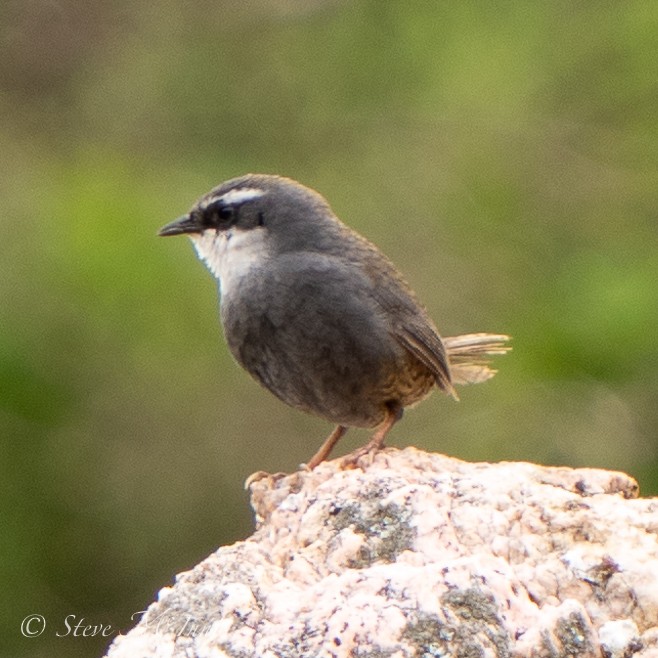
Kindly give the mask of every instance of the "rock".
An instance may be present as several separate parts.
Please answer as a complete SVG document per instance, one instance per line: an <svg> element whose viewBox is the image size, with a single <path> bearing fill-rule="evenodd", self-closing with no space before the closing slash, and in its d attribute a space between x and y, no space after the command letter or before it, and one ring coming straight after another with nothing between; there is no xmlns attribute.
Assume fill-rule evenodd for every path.
<svg viewBox="0 0 658 658"><path fill-rule="evenodd" d="M316 471L254 478L250 487L258 527L249 539L221 548L189 572L178 575L175 586L164 588L135 628L112 644L108 657L308 658L331 657L394 658L429 657L658 658L658 499L639 499L637 483L625 474L591 469L550 468L524 463L475 464L412 449L386 449L362 469L340 470L340 460L320 464Z"/></svg>

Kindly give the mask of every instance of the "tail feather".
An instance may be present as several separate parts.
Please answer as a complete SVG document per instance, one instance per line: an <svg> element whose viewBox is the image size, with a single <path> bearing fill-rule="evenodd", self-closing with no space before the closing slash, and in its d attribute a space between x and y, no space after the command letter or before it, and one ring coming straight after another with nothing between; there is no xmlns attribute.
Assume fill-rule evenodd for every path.
<svg viewBox="0 0 658 658"><path fill-rule="evenodd" d="M452 383L460 385L479 383L487 380L494 376L497 371L489 366L489 356L503 355L512 349L507 343L511 338L506 335L479 333L442 338L447 352L450 368Z"/></svg>

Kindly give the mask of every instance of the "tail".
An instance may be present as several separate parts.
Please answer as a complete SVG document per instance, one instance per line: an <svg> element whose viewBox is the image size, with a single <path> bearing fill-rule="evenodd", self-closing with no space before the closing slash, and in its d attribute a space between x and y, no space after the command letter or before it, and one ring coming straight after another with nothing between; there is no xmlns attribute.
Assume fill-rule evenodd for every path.
<svg viewBox="0 0 658 658"><path fill-rule="evenodd" d="M489 366L489 356L502 355L511 350L511 346L505 344L510 340L510 336L482 333L477 333L451 337L446 337L442 339L447 352L451 375L452 383L460 385L480 383L489 379L495 375L497 371Z"/></svg>

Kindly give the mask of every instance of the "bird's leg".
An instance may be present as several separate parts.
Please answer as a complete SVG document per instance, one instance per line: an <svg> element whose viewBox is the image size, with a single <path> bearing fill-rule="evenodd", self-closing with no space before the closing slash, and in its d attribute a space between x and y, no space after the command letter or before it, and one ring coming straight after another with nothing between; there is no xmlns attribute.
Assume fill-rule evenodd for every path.
<svg viewBox="0 0 658 658"><path fill-rule="evenodd" d="M347 426L337 425L336 427L329 436L323 443L319 449L306 465L309 470L313 470L322 462L326 460L337 443L347 431Z"/></svg>
<svg viewBox="0 0 658 658"><path fill-rule="evenodd" d="M392 404L387 407L385 419L373 435L368 443L364 446L354 451L345 457L342 462L341 468L347 469L356 467L359 460L366 455L375 453L383 448L385 439L388 433L396 422L402 417L403 412L403 408L396 404Z"/></svg>

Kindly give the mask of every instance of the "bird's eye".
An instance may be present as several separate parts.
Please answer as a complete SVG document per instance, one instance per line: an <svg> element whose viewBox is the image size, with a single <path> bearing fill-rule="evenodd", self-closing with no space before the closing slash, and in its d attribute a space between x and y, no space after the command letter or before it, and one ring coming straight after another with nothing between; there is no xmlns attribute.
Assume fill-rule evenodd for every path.
<svg viewBox="0 0 658 658"><path fill-rule="evenodd" d="M206 215L211 226L222 227L226 227L233 224L237 218L237 211L236 206L224 204L218 204L208 208Z"/></svg>
<svg viewBox="0 0 658 658"><path fill-rule="evenodd" d="M225 221L232 219L235 213L235 208L232 206L220 206L217 210L217 216L220 220Z"/></svg>

